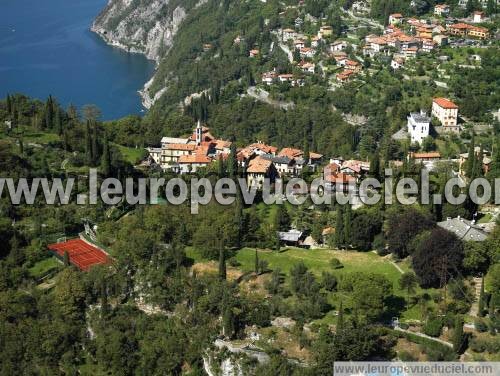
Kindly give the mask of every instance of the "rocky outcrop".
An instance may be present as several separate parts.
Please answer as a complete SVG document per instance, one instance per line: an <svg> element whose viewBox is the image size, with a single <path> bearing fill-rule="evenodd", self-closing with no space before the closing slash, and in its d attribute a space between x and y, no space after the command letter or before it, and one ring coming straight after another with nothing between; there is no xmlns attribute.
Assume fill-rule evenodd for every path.
<svg viewBox="0 0 500 376"><path fill-rule="evenodd" d="M174 37L181 23L186 16L186 11L181 5L173 7L172 0L109 0L107 5L93 23L91 30L97 33L109 44L127 51L144 54L147 58L157 61L167 52L172 45Z"/></svg>

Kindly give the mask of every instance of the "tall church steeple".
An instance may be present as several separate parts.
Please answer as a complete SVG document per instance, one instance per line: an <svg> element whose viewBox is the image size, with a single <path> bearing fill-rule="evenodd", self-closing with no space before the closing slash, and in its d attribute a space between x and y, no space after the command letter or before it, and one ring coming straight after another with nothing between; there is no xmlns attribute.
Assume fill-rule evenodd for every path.
<svg viewBox="0 0 500 376"><path fill-rule="evenodd" d="M202 141L202 128L200 120L198 120L196 130L196 142L197 146L200 146Z"/></svg>

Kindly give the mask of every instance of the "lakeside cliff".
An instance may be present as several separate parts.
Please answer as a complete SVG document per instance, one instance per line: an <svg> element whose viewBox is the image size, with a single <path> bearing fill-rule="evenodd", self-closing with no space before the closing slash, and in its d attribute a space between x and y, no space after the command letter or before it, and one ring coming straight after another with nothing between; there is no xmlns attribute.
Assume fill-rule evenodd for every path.
<svg viewBox="0 0 500 376"><path fill-rule="evenodd" d="M163 56L169 51L173 44L173 40L182 22L185 18L189 9L195 6L195 2L191 1L171 0L110 0L106 6L96 18L90 29L97 34L109 45L134 53L140 53L159 64ZM144 87L139 93L142 98L143 105L149 109L162 94L149 96L149 87L153 81L154 77L144 85Z"/></svg>

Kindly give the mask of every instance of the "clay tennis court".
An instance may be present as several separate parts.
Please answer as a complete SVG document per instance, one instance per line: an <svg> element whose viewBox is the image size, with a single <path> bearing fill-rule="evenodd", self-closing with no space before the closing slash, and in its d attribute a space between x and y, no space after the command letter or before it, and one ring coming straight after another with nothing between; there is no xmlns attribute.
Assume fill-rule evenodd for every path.
<svg viewBox="0 0 500 376"><path fill-rule="evenodd" d="M84 271L88 271L92 266L100 264L105 264L111 261L110 257L102 250L78 238L58 243L49 244L48 249L55 253L59 258L63 259L66 251L68 254L70 263Z"/></svg>

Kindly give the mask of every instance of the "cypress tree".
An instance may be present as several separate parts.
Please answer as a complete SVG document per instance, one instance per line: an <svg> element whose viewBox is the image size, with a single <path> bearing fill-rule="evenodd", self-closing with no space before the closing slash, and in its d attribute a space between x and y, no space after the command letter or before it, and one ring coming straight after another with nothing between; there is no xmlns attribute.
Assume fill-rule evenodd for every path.
<svg viewBox="0 0 500 376"><path fill-rule="evenodd" d="M235 143L234 142L231 144L230 153L228 159L228 165L227 167L229 178L236 180L238 173L237 152Z"/></svg>
<svg viewBox="0 0 500 376"><path fill-rule="evenodd" d="M224 161L221 154L220 156L219 154L218 159L218 177L220 178L224 178L225 176L225 168Z"/></svg>
<svg viewBox="0 0 500 376"><path fill-rule="evenodd" d="M54 104L51 95L49 95L45 105L45 126L50 129L53 127L54 113Z"/></svg>
<svg viewBox="0 0 500 376"><path fill-rule="evenodd" d="M343 210L342 205L339 204L337 208L336 215L335 237L335 244L337 248L343 248L344 244L345 244L344 237L344 223Z"/></svg>
<svg viewBox="0 0 500 376"><path fill-rule="evenodd" d="M380 159L378 151L373 154L372 159L370 163L370 172L371 176L377 179L379 179L380 175Z"/></svg>
<svg viewBox="0 0 500 376"><path fill-rule="evenodd" d="M226 273L226 265L224 249L221 247L219 251L219 279L221 280L225 280L227 276Z"/></svg>
<svg viewBox="0 0 500 376"><path fill-rule="evenodd" d="M351 232L352 218L352 208L351 206L348 202L346 205L346 209L344 215L344 221L343 226L344 234L343 238L345 245L350 245L352 236Z"/></svg>
<svg viewBox="0 0 500 376"><path fill-rule="evenodd" d="M488 311L488 313L490 317L490 319L494 317L493 316L495 313L495 300L496 298L495 293L491 293L489 300Z"/></svg>
<svg viewBox="0 0 500 376"><path fill-rule="evenodd" d="M281 243L280 239L279 234L276 234L275 247L275 251L279 252L280 251Z"/></svg>
<svg viewBox="0 0 500 376"><path fill-rule="evenodd" d="M23 139L21 138L19 138L19 152L22 156L24 153L24 146Z"/></svg>
<svg viewBox="0 0 500 376"><path fill-rule="evenodd" d="M69 254L66 250L64 253L63 260L64 264L66 267L70 266L70 259Z"/></svg>
<svg viewBox="0 0 500 376"><path fill-rule="evenodd" d="M470 178L472 177L474 168L475 160L475 137L473 133L469 147L468 156L468 158L466 164L466 176Z"/></svg>
<svg viewBox="0 0 500 376"><path fill-rule="evenodd" d="M102 172L105 177L109 176L111 172L111 160L109 146L107 135L105 133L104 138L103 147L103 151L101 157L101 166Z"/></svg>
<svg viewBox="0 0 500 376"><path fill-rule="evenodd" d="M223 332L224 336L230 339L233 337L235 329L234 316L233 312L231 307L226 307L223 314Z"/></svg>
<svg viewBox="0 0 500 376"><path fill-rule="evenodd" d="M7 93L6 103L7 107L7 111L9 115L12 115L12 99L10 95L8 94Z"/></svg>
<svg viewBox="0 0 500 376"><path fill-rule="evenodd" d="M85 130L85 155L86 165L91 167L93 158L92 157L92 144L90 130L90 125L88 120L87 119Z"/></svg>
<svg viewBox="0 0 500 376"><path fill-rule="evenodd" d="M310 161L310 155L309 142L307 134L305 134L304 137L303 144L304 142L303 151L303 157L307 165Z"/></svg>
<svg viewBox="0 0 500 376"><path fill-rule="evenodd" d="M259 261L258 252L259 251L255 250L255 261L254 270L257 275L259 272Z"/></svg>
<svg viewBox="0 0 500 376"><path fill-rule="evenodd" d="M456 353L460 353L463 347L463 341L464 337L463 328L463 318L459 315L456 316L452 339L453 348Z"/></svg>
<svg viewBox="0 0 500 376"><path fill-rule="evenodd" d="M479 317L483 317L485 312L485 298L484 293L485 295L484 288L484 275L481 280L481 287L478 304L478 315Z"/></svg>
<svg viewBox="0 0 500 376"><path fill-rule="evenodd" d="M93 123L93 134L91 138L92 142L92 161L94 165L96 164L99 159L98 140L98 128L97 123L95 120Z"/></svg>
<svg viewBox="0 0 500 376"><path fill-rule="evenodd" d="M343 307L343 303L341 300L338 313L338 315L336 328L336 332L338 332L343 329L344 329L344 314Z"/></svg>
<svg viewBox="0 0 500 376"><path fill-rule="evenodd" d="M61 136L63 133L63 128L62 123L61 112L60 108L57 108L55 112L55 122L54 120L56 130L58 135Z"/></svg>

